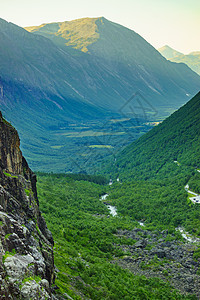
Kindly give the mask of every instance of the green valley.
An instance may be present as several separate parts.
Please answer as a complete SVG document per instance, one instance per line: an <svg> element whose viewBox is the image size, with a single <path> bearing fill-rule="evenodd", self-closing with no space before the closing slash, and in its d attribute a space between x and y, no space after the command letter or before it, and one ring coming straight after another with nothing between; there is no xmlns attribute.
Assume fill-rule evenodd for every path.
<svg viewBox="0 0 200 300"><path fill-rule="evenodd" d="M199 51L185 55L167 46L157 50L135 31L101 17L59 22L47 23L37 26L21 27L0 18L0 299L51 300L193 300L200 299L200 93Z"/></svg>
<svg viewBox="0 0 200 300"><path fill-rule="evenodd" d="M139 299L180 299L184 297L189 300L192 292L199 298L200 276L199 269L200 229L200 205L194 203L189 199L190 195L186 189L186 184L192 191L199 192L200 174L197 169L199 160L198 154L199 136L199 110L200 94L197 95L176 112L117 154L112 162L104 165L104 171L107 179L98 183L98 175L94 184L87 174L83 182L80 175L38 174L38 190L41 208L55 239L55 262L58 269L56 283L59 288L59 292L65 292L76 299L87 297L94 299L131 299L135 297ZM117 211L117 216L110 215L108 209L110 205L115 207ZM142 280L146 280L144 287L141 291ZM109 177L112 178L112 184L108 186ZM169 285L177 289L178 293L171 289ZM105 195L104 200L100 201L101 195Z"/></svg>
<svg viewBox="0 0 200 300"><path fill-rule="evenodd" d="M121 149L136 139L149 130L154 126L154 122L147 122L147 120L143 118L132 119L130 118L126 119L120 118L116 119L108 119L84 122L70 122L49 128L49 135L45 137L40 136L40 140L39 142L35 136L32 142L28 142L29 136L26 136L27 144L22 146L22 151L32 153L27 155L27 159L31 161L31 165L35 171L56 172L71 173L69 172L80 173L85 173L92 174L97 169L96 164L100 164L102 160L117 154Z"/></svg>
<svg viewBox="0 0 200 300"><path fill-rule="evenodd" d="M38 174L38 188L40 207L47 222L49 228L53 234L55 242L54 248L56 271L55 291L63 294L64 298L72 297L74 299L114 299L196 299L195 295L182 295L177 290L172 287L173 281L171 276L175 276L176 272L173 268L176 268L176 262L175 258L167 259L162 259L155 254L152 250L155 245L159 246L159 239L162 235L168 244L174 247L185 247L178 232L171 228L169 233L163 233L146 228L142 230L136 221L134 215L126 214L115 217L110 216L108 210L104 204L99 200L101 195L107 192L111 192L107 185L98 185L91 182L83 181L79 178L68 177L68 175L54 174ZM128 270L127 261L139 262L139 266L138 270L135 274ZM144 264L150 265L154 274L152 278L145 277ZM180 277L179 282L174 281L175 286L183 292L187 291L187 285L185 282L185 290L182 290L181 285L185 279ZM144 246L143 254L138 255L140 247L138 243L145 238L148 245ZM191 256L193 252L190 250L185 248L185 257ZM149 255L145 260L140 256L149 251ZM172 273L169 277L167 274L170 269ZM192 251L196 250L196 246L192 246ZM179 241L177 246L174 241L178 239ZM193 275L197 270L195 267ZM136 252L132 253L134 248ZM168 271L164 272L168 267Z"/></svg>
<svg viewBox="0 0 200 300"><path fill-rule="evenodd" d="M78 162L71 164L71 158L76 157L75 151L81 151L80 140L83 130L77 131L77 127L89 127L90 135L97 135L100 129L108 120L129 118L134 119L140 103L140 117L146 120L141 123L161 121L172 112L188 101L188 99L198 92L200 83L200 77L183 64L172 63L163 58L158 51L134 31L108 20L102 16L98 18L83 18L78 20L45 24L24 29L0 18L0 35L1 39L0 48L0 108L6 118L18 129L24 154L33 169L48 172L77 172L77 163L82 167L85 162L85 153L78 155ZM126 145L142 134L146 132L146 128L141 128L139 135L133 132L133 139L126 139L132 134L130 129L124 140ZM92 137L86 136L81 139L90 146L99 144ZM122 147L121 142L117 142L117 136L112 134L114 144L100 142L113 147L117 144ZM102 147L98 154L102 159L106 154ZM64 131L64 127L71 137L59 136ZM125 134L123 129L118 131L121 135ZM77 133L71 134L71 129Z"/></svg>

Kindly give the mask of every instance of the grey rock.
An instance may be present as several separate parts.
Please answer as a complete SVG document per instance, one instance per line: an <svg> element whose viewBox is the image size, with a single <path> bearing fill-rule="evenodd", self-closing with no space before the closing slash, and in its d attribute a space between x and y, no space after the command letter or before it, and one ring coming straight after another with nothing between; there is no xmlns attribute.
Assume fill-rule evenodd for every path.
<svg viewBox="0 0 200 300"><path fill-rule="evenodd" d="M47 299L51 299L51 291L49 287L53 282L54 276L53 240L39 209L38 202L36 184L36 176L30 169L20 150L20 141L16 130L8 123L4 121L0 112L0 221L2 222L0 238L0 299ZM38 275L42 278L41 283L43 287L34 281L30 282L25 282L29 276L33 278ZM41 298L35 294L34 290L41 292ZM30 191L27 197L25 190ZM22 284L22 290L18 287Z"/></svg>
<svg viewBox="0 0 200 300"><path fill-rule="evenodd" d="M40 285L46 289L47 291L49 288L49 283L46 279L42 279L40 282Z"/></svg>
<svg viewBox="0 0 200 300"><path fill-rule="evenodd" d="M147 244L147 242L143 239L144 240L139 240L139 241L135 243L135 247L138 248L145 248Z"/></svg>
<svg viewBox="0 0 200 300"><path fill-rule="evenodd" d="M160 258L164 258L166 255L165 251L161 249L155 248L154 247L151 251L151 255L157 255L159 259Z"/></svg>
<svg viewBox="0 0 200 300"><path fill-rule="evenodd" d="M7 257L5 260L4 265L8 276L8 280L12 283L22 280L27 270L28 265L34 262L34 260L32 256L28 254L29 255L24 256L16 255Z"/></svg>
<svg viewBox="0 0 200 300"><path fill-rule="evenodd" d="M35 299L39 299L43 300L47 299L51 299L50 295L45 291L47 290L42 289L39 284L32 280L27 282L22 285L21 292L22 297L24 300Z"/></svg>

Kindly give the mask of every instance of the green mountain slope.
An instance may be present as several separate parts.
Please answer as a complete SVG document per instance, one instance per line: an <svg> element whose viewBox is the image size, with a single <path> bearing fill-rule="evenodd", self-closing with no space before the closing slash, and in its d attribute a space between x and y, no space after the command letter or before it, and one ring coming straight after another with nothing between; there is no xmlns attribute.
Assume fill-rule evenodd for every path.
<svg viewBox="0 0 200 300"><path fill-rule="evenodd" d="M147 226L151 226L162 229L171 227L176 228L181 227L191 234L200 237L200 208L198 194L200 191L200 153L199 149L200 139L200 91L195 97L164 121L127 147L108 164L106 171L112 179L113 183L110 188L108 201L112 205L116 206L118 213L124 216L129 216L138 221L142 220Z"/></svg>
<svg viewBox="0 0 200 300"><path fill-rule="evenodd" d="M200 51L192 52L187 55L185 55L182 53L176 51L168 46L165 46L157 50L165 57L165 58L173 62L180 63L184 63L187 65L194 71L198 74L200 75Z"/></svg>
<svg viewBox="0 0 200 300"><path fill-rule="evenodd" d="M200 93L199 93L186 104L160 124L151 130L136 141L124 149L116 158L114 170L116 174L122 178L147 179L169 177L178 172L176 160L181 165L191 168L199 167L200 161L199 142L200 144Z"/></svg>

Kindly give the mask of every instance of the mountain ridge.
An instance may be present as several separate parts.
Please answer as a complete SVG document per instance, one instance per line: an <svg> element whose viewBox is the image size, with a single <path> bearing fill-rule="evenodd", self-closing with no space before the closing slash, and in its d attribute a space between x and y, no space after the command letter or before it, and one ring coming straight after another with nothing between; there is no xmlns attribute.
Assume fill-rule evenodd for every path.
<svg viewBox="0 0 200 300"><path fill-rule="evenodd" d="M184 55L184 54L178 51L177 51L169 46L167 45L166 45L162 47L157 50L167 59L171 59L175 57L180 55Z"/></svg>
<svg viewBox="0 0 200 300"><path fill-rule="evenodd" d="M173 49L168 46L165 46L157 50L165 57L165 58L173 62L180 63L184 63L187 65L195 72L199 75L200 75L200 51L194 51L186 55L177 51ZM166 48L167 47L169 48Z"/></svg>
<svg viewBox="0 0 200 300"><path fill-rule="evenodd" d="M55 34L58 37L62 38L65 45L75 47L73 48L78 49L84 52L88 52L88 50L87 46L94 42L98 39L98 34L97 27L95 23L98 19L102 19L103 17L99 18L84 18L78 19L71 21L60 22L46 23L39 25L41 26L37 26L23 27L28 31L34 33L34 32L38 32L38 30L46 37L51 39L51 35ZM83 45L80 44L79 39L80 37L83 41ZM85 40L89 38L90 42ZM90 24L87 24L89 20Z"/></svg>

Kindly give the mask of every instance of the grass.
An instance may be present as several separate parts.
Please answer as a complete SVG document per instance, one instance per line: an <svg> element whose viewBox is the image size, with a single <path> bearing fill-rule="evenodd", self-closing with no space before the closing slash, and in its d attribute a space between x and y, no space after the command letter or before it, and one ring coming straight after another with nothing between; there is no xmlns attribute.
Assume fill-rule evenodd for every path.
<svg viewBox="0 0 200 300"><path fill-rule="evenodd" d="M58 146L51 146L52 149L60 149L64 146L60 145L62 146L56 145Z"/></svg>
<svg viewBox="0 0 200 300"><path fill-rule="evenodd" d="M195 197L195 195L188 192L188 197L190 198L191 197Z"/></svg>
<svg viewBox="0 0 200 300"><path fill-rule="evenodd" d="M42 278L38 276L33 276L35 277L29 276L31 277L27 277L23 279L22 284L26 282L32 281L36 281L34 282L39 283L42 279Z"/></svg>
<svg viewBox="0 0 200 300"><path fill-rule="evenodd" d="M7 173L7 172L3 170L4 175L8 177L14 178L18 178L18 176L10 174L11 173Z"/></svg>
<svg viewBox="0 0 200 300"><path fill-rule="evenodd" d="M12 252L6 251L5 255L3 255L3 263L4 263L7 257L14 256L16 254L16 250L14 249L12 249Z"/></svg>
<svg viewBox="0 0 200 300"><path fill-rule="evenodd" d="M87 147L91 148L113 148L113 146L109 145L91 145Z"/></svg>
<svg viewBox="0 0 200 300"><path fill-rule="evenodd" d="M11 233L5 235L5 240L8 239L11 234Z"/></svg>
<svg viewBox="0 0 200 300"><path fill-rule="evenodd" d="M61 135L72 138L91 137L104 136L121 135L125 134L125 132L116 132L114 133L101 131L97 131L87 130L89 131L77 132L72 132L58 133L55 135Z"/></svg>
<svg viewBox="0 0 200 300"><path fill-rule="evenodd" d="M28 197L32 194L32 191L27 189L25 189L25 192Z"/></svg>
<svg viewBox="0 0 200 300"><path fill-rule="evenodd" d="M110 122L115 123L128 121L131 119L129 118L122 118L120 119L111 119Z"/></svg>

